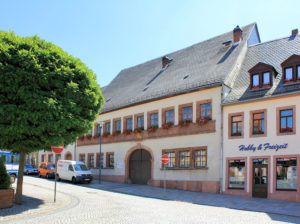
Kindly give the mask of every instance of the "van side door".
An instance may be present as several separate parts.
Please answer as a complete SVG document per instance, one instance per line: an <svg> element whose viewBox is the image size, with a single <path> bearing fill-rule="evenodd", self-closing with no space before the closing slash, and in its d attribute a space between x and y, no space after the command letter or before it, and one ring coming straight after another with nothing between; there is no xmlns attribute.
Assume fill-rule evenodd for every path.
<svg viewBox="0 0 300 224"><path fill-rule="evenodd" d="M74 172L73 166L70 164L68 167L68 173L67 171L68 180L72 180L72 179Z"/></svg>

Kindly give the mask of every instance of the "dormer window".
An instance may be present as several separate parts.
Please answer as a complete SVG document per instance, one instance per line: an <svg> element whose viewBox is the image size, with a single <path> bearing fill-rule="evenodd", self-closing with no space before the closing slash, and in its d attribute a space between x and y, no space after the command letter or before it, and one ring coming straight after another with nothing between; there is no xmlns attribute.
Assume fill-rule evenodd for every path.
<svg viewBox="0 0 300 224"><path fill-rule="evenodd" d="M276 72L274 68L270 65L268 65L263 63L259 63L252 68L249 71L251 79L250 81L251 85L250 88L253 90L263 88L271 87L273 78L272 79L272 74L276 74Z"/></svg>
<svg viewBox="0 0 300 224"><path fill-rule="evenodd" d="M298 81L300 81L300 56L298 55L293 55L291 56L281 64L283 71L283 83L285 84L289 84Z"/></svg>

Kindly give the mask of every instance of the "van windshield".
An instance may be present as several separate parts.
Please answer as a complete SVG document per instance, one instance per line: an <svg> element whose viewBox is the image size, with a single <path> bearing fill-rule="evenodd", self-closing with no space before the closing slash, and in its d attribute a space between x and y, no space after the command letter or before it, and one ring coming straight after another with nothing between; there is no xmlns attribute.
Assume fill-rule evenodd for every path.
<svg viewBox="0 0 300 224"><path fill-rule="evenodd" d="M51 164L50 164L46 166L48 167L46 168L51 169L55 169L55 165Z"/></svg>
<svg viewBox="0 0 300 224"><path fill-rule="evenodd" d="M33 166L29 164L30 165L25 165L26 168L35 168Z"/></svg>
<svg viewBox="0 0 300 224"><path fill-rule="evenodd" d="M86 166L83 164L78 164L74 165L75 172L76 171L84 171L88 170Z"/></svg>

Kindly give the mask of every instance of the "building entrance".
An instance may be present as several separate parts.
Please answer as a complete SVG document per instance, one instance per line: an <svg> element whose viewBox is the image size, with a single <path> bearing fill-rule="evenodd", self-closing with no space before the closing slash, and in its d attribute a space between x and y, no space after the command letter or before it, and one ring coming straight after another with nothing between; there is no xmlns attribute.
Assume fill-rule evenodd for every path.
<svg viewBox="0 0 300 224"><path fill-rule="evenodd" d="M252 196L255 197L266 198L268 193L268 159L253 159L253 181Z"/></svg>
<svg viewBox="0 0 300 224"><path fill-rule="evenodd" d="M144 184L146 185L151 178L151 156L149 152L143 149L138 149L133 152L130 157L129 170L129 176L133 184Z"/></svg>

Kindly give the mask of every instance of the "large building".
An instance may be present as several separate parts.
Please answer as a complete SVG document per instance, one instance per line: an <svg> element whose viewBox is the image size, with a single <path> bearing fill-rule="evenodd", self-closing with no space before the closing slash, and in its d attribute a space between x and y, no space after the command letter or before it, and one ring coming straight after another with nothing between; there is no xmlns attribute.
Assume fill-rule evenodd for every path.
<svg viewBox="0 0 300 224"><path fill-rule="evenodd" d="M245 57L233 87L224 102L224 134L223 191L229 194L295 201L300 201L300 151L300 133L299 129L300 111L300 38L297 30L293 30L289 37L249 46Z"/></svg>
<svg viewBox="0 0 300 224"><path fill-rule="evenodd" d="M164 177L161 155L167 153L170 158L170 162L166 167L167 187L181 189L216 193L220 191L222 132L222 101L231 89L246 55L249 46L260 42L256 23L241 28L237 27L232 31L167 55L121 71L113 81L102 90L106 100L99 117L95 123L95 128L92 133L79 138L77 146L77 157L92 168L102 164L102 179L128 183L147 184L154 186L162 186ZM103 121L102 144L102 158L99 162L99 134L97 124ZM98 174L97 168L93 173Z"/></svg>

